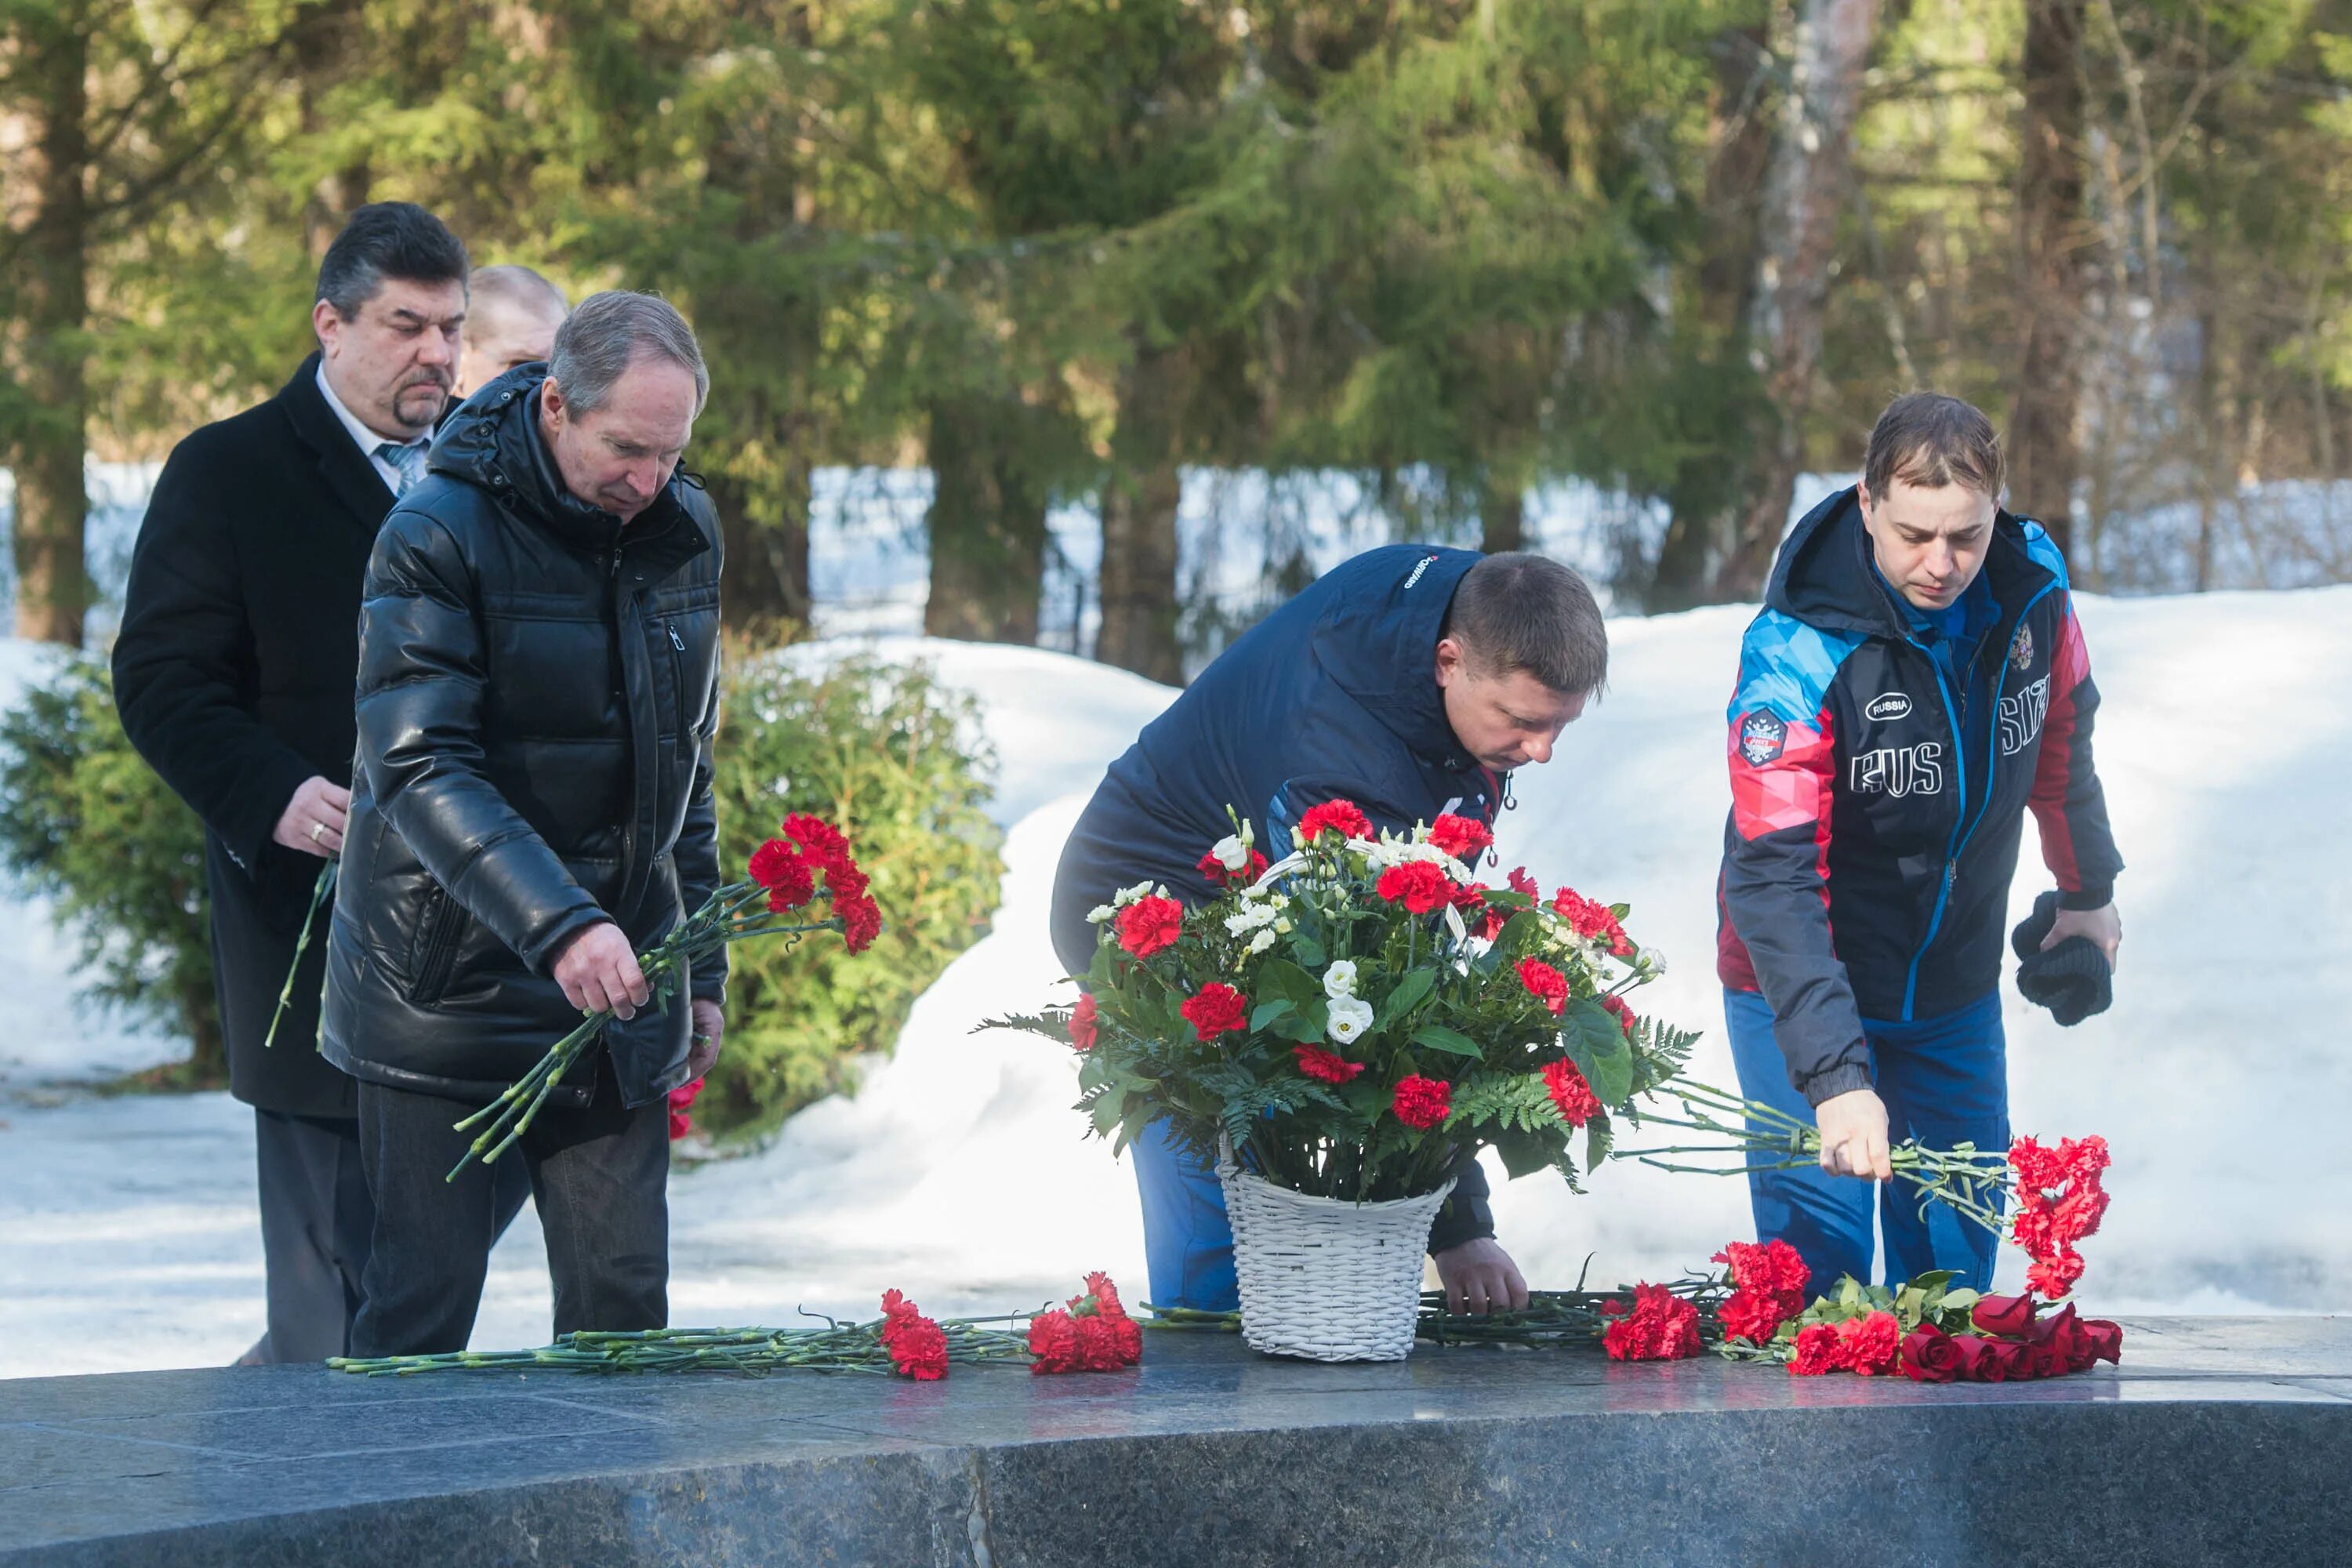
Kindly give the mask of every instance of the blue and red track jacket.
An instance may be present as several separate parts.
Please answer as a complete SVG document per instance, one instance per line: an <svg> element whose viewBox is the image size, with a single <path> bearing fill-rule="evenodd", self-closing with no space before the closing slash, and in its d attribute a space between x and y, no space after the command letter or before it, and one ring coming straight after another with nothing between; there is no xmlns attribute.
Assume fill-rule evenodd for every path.
<svg viewBox="0 0 2352 1568"><path fill-rule="evenodd" d="M2065 907L2094 910L2108 902L2120 864L2092 759L2091 733L2098 699L2059 552L2037 523L2000 512L1983 571L2000 611L1958 684L1947 679L1874 565L1854 489L1832 496L1800 522L1781 550L1765 603L1745 636L1727 744L1733 797L1719 887L1718 973L1725 986L1766 996L1793 1085L1813 1103L1873 1082L1861 1021L1930 1018L1976 1002L1999 984L2005 915L2026 806L2033 809Z"/></svg>

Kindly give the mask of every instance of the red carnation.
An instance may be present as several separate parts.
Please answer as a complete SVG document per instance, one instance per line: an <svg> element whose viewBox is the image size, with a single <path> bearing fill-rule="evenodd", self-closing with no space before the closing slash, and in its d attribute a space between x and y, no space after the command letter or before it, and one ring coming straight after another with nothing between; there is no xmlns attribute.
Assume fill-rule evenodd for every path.
<svg viewBox="0 0 2352 1568"><path fill-rule="evenodd" d="M1137 958L1147 958L1175 944L1181 933L1183 909L1175 900L1159 896L1146 896L1127 906L1118 916L1118 941L1121 947Z"/></svg>
<svg viewBox="0 0 2352 1568"><path fill-rule="evenodd" d="M1179 1009L1184 1018L1193 1025L1199 1040L1209 1043L1223 1033L1244 1029L1249 1000L1243 993L1227 984L1213 982L1205 985Z"/></svg>
<svg viewBox="0 0 2352 1568"><path fill-rule="evenodd" d="M1561 888L1556 895L1551 907L1581 938L1604 942L1612 955L1627 956L1634 950L1612 908L1587 899L1569 889Z"/></svg>
<svg viewBox="0 0 2352 1568"><path fill-rule="evenodd" d="M1074 1048L1081 1053L1092 1050L1098 1040L1098 1005L1094 995L1089 993L1081 995L1067 1023L1067 1030Z"/></svg>
<svg viewBox="0 0 2352 1568"><path fill-rule="evenodd" d="M814 880L808 863L796 849L776 838L765 840L751 857L747 868L751 879L768 890L768 905L770 911L780 913L802 907L814 895Z"/></svg>
<svg viewBox="0 0 2352 1568"><path fill-rule="evenodd" d="M1302 1044L1294 1047L1294 1056L1299 1069L1307 1078L1329 1084L1340 1084L1349 1081L1365 1070L1365 1064L1350 1062L1333 1053L1311 1045Z"/></svg>
<svg viewBox="0 0 2352 1568"><path fill-rule="evenodd" d="M1032 1374L1055 1374L1078 1370L1076 1324L1067 1312L1057 1309L1034 1316L1029 1325L1028 1348L1033 1358L1031 1368Z"/></svg>
<svg viewBox="0 0 2352 1568"><path fill-rule="evenodd" d="M1863 1375L1877 1375L1895 1371L1902 1335L1898 1321L1891 1312L1873 1311L1859 1319L1849 1320L1840 1326L1841 1354L1852 1371Z"/></svg>
<svg viewBox="0 0 2352 1568"><path fill-rule="evenodd" d="M1785 1318L1773 1298L1741 1289L1725 1300L1717 1308L1717 1319L1727 1339L1740 1340L1759 1347L1772 1342Z"/></svg>
<svg viewBox="0 0 2352 1568"><path fill-rule="evenodd" d="M1842 1339L1835 1325L1816 1322L1801 1329L1796 1336L1794 1352L1788 1364L1790 1374L1805 1376L1821 1375L1842 1369L1844 1364Z"/></svg>
<svg viewBox="0 0 2352 1568"><path fill-rule="evenodd" d="M1622 1029L1630 1040L1637 1034L1638 1021L1633 1010L1621 995L1607 994L1598 998L1602 1008L1620 1019Z"/></svg>
<svg viewBox="0 0 2352 1568"><path fill-rule="evenodd" d="M1520 960L1517 972L1526 989L1543 1002L1549 1012L1556 1016L1562 1014L1568 995L1568 984L1564 975L1556 968L1536 958L1530 957Z"/></svg>
<svg viewBox="0 0 2352 1568"><path fill-rule="evenodd" d="M1374 835L1369 817L1353 803L1344 799L1333 799L1312 807L1304 814L1297 826L1298 833L1307 843L1313 844L1325 830L1336 831L1349 839L1370 839Z"/></svg>
<svg viewBox="0 0 2352 1568"><path fill-rule="evenodd" d="M1952 1337L1932 1323L1923 1323L1900 1341L1900 1366L1905 1374L1916 1382L1944 1383L1954 1381L1959 1374L1959 1355Z"/></svg>
<svg viewBox="0 0 2352 1568"><path fill-rule="evenodd" d="M873 900L861 892L854 896L835 895L833 900L835 913L843 922L845 945L851 953L861 952L869 947L881 932L882 920L878 907Z"/></svg>
<svg viewBox="0 0 2352 1568"><path fill-rule="evenodd" d="M1229 870L1213 851L1203 854L1196 868L1203 877L1213 885L1220 886L1253 883L1267 868L1269 863L1263 853L1251 849L1245 866L1238 871Z"/></svg>
<svg viewBox="0 0 2352 1568"><path fill-rule="evenodd" d="M1702 1347L1696 1306L1664 1288L1643 1283L1635 1286L1633 1308L1603 1331L1603 1347L1612 1359L1630 1361L1685 1359L1699 1354Z"/></svg>
<svg viewBox="0 0 2352 1568"><path fill-rule="evenodd" d="M1469 863L1493 844L1493 836L1486 825L1475 819L1444 813L1439 816L1430 830L1428 841L1455 859Z"/></svg>
<svg viewBox="0 0 2352 1568"><path fill-rule="evenodd" d="M2064 1163L2058 1151L2043 1149L2035 1138L2027 1136L2015 1139L2009 1153L2009 1162L2017 1173L2017 1181L2021 1194L2038 1194L2063 1184L2066 1177Z"/></svg>
<svg viewBox="0 0 2352 1568"><path fill-rule="evenodd" d="M918 1381L936 1381L948 1375L948 1345L944 1333L933 1321L920 1315L917 1308L894 1288L883 1297L885 1321L879 1336L898 1374Z"/></svg>
<svg viewBox="0 0 2352 1568"><path fill-rule="evenodd" d="M2048 1255L2036 1258L2026 1272L2028 1289L2048 1300L2055 1300L2069 1294L2084 1271L2084 1259L2071 1247L2062 1247Z"/></svg>
<svg viewBox="0 0 2352 1568"><path fill-rule="evenodd" d="M1794 1247L1778 1238L1763 1244L1730 1243L1712 1259L1727 1265L1737 1293L1733 1299L1753 1298L1753 1305L1744 1310L1751 1319L1769 1310L1773 1327L1803 1310L1805 1288L1811 1273ZM1754 1342L1762 1343L1769 1334Z"/></svg>
<svg viewBox="0 0 2352 1568"><path fill-rule="evenodd" d="M705 1079L696 1079L669 1091L667 1097L668 1136L673 1142L685 1137L693 1129L693 1121L687 1111L704 1088Z"/></svg>
<svg viewBox="0 0 2352 1568"><path fill-rule="evenodd" d="M1604 1110L1579 1068L1573 1061L1563 1058L1549 1064L1541 1070L1549 1095L1566 1123L1572 1128L1580 1128Z"/></svg>
<svg viewBox="0 0 2352 1568"><path fill-rule="evenodd" d="M1374 888L1380 898L1392 903L1401 901L1414 914L1426 914L1447 904L1454 891L1454 885L1435 865L1425 861L1412 861L1388 868L1380 877Z"/></svg>
<svg viewBox="0 0 2352 1568"><path fill-rule="evenodd" d="M817 817L805 814L793 814L784 819L781 830L798 844L809 859L830 874L855 868L846 839L835 827Z"/></svg>
<svg viewBox="0 0 2352 1568"><path fill-rule="evenodd" d="M1450 1113L1450 1083L1417 1075L1409 1075L1397 1083L1391 1105L1398 1119L1410 1127L1425 1130L1443 1122Z"/></svg>
<svg viewBox="0 0 2352 1568"><path fill-rule="evenodd" d="M1540 883L1528 874L1525 867L1518 867L1510 871L1507 879L1509 887L1514 890L1533 899L1540 900L1541 894Z"/></svg>

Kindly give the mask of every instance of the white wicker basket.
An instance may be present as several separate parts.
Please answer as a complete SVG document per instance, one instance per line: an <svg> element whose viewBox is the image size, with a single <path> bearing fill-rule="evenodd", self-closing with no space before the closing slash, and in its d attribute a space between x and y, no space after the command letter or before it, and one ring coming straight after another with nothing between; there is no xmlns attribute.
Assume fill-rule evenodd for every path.
<svg viewBox="0 0 2352 1568"><path fill-rule="evenodd" d="M1403 1360L1412 1350L1426 1248L1433 1219L1454 1186L1452 1179L1432 1193L1402 1200L1361 1204L1310 1195L1276 1186L1237 1169L1226 1149L1217 1167L1233 1234L1244 1339L1261 1352L1330 1362Z"/></svg>

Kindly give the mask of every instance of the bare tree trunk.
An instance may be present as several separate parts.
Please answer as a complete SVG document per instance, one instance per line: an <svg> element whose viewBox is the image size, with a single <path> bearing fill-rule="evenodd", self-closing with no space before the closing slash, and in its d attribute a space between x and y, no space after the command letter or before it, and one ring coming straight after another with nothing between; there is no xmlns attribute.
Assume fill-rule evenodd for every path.
<svg viewBox="0 0 2352 1568"><path fill-rule="evenodd" d="M1482 478L1479 498L1482 552L1489 554L1517 552L1524 549L1524 490L1517 482L1488 473Z"/></svg>
<svg viewBox="0 0 2352 1568"><path fill-rule="evenodd" d="M812 470L796 444L786 447L783 468L772 493L755 493L753 488L728 474L713 470L701 479L719 516L725 550L721 581L722 598L728 626L767 637L785 636L808 625L812 613L809 545Z"/></svg>
<svg viewBox="0 0 2352 1568"><path fill-rule="evenodd" d="M1758 281L1748 338L1771 405L1771 423L1730 552L1717 575L1715 588L1719 598L1750 598L1759 594L1783 531L1803 453L1803 431L1819 365L1830 268L1851 165L1851 140L1864 68L1875 32L1877 0L1803 0L1797 26L1790 82L1766 182Z"/></svg>
<svg viewBox="0 0 2352 1568"><path fill-rule="evenodd" d="M1102 493L1101 621L1095 658L1165 683L1181 683L1183 677L1178 626L1176 518L1181 494L1178 405L1182 382L1183 356L1178 349L1142 348L1122 373L1111 468Z"/></svg>
<svg viewBox="0 0 2352 1568"><path fill-rule="evenodd" d="M11 445L16 484L12 551L16 574L16 636L79 647L89 595L85 566L87 388L82 339L88 314L86 167L89 156L87 113L88 39L70 10L44 18L38 11L24 33L19 65L35 123L29 151L10 180L31 193L30 206L10 213L23 237L15 281L18 300L18 371L26 411Z"/></svg>
<svg viewBox="0 0 2352 1568"><path fill-rule="evenodd" d="M2078 423L2083 387L2081 320L2092 241L2084 225L2084 98L2080 56L2084 0L2027 0L2022 66L2024 99L2018 211L2024 340L2009 437L2011 508L2040 521L2068 557L2074 554L2073 494L2081 466Z"/></svg>
<svg viewBox="0 0 2352 1568"><path fill-rule="evenodd" d="M943 399L933 404L929 415L929 455L935 491L927 520L930 555L924 630L929 636L1031 645L1037 641L1047 528L1045 489L1027 475L1020 426L1027 411L1019 402Z"/></svg>
<svg viewBox="0 0 2352 1568"><path fill-rule="evenodd" d="M1702 255L1697 271L1698 325L1709 342L1734 343L1751 310L1759 223L1759 198L1773 147L1773 122L1767 110L1768 39L1760 27L1727 29L1714 42L1715 68ZM1672 513L1642 603L1648 611L1678 610L1701 603L1730 525L1724 502L1720 457L1710 457L1703 469L1694 466L1686 480L1673 485L1665 497Z"/></svg>

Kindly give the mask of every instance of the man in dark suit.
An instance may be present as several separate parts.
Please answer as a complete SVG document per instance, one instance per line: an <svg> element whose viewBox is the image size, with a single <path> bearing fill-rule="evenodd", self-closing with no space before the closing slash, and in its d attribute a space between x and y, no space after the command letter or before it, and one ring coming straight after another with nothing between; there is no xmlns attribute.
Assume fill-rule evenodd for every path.
<svg viewBox="0 0 2352 1568"><path fill-rule="evenodd" d="M320 346L272 400L188 436L173 451L154 489L135 551L113 663L116 699L131 742L205 822L215 984L235 1096L256 1108L259 1194L268 1280L268 1331L247 1361L310 1362L345 1352L374 1219L359 1158L353 1083L315 1049L325 942L310 944L273 1044L264 1047L323 860L341 850L352 755L360 585L379 526L399 493L423 478L426 443L449 404L467 305L467 253L435 216L408 203L361 207L322 259L312 318Z"/></svg>

